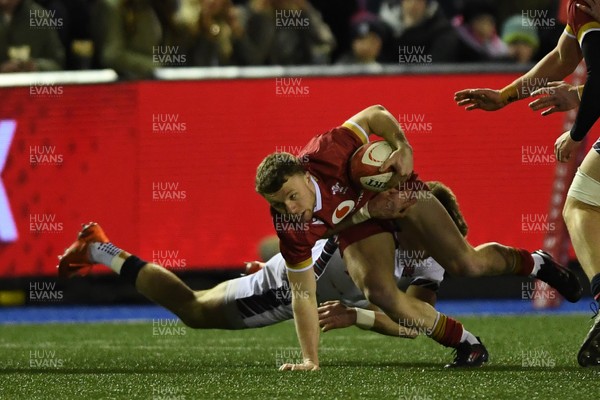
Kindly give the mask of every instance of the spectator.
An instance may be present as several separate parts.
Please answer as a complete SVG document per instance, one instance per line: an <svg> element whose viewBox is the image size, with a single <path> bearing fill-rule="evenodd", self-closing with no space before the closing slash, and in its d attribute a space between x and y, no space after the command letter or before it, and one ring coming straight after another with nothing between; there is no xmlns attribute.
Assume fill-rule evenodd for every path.
<svg viewBox="0 0 600 400"><path fill-rule="evenodd" d="M463 0L444 0L439 2L441 8L443 12L446 17L447 18L451 20L453 18L458 14L459 14L460 10L459 4L461 4Z"/></svg>
<svg viewBox="0 0 600 400"><path fill-rule="evenodd" d="M405 50L410 52L414 51L434 62L453 62L456 58L456 49L458 42L458 38L452 26L441 10L436 0L403 0L399 1L387 0L382 5L379 16L391 27L391 39L386 43L382 61L398 63L399 55Z"/></svg>
<svg viewBox="0 0 600 400"><path fill-rule="evenodd" d="M502 33L502 39L507 46L510 58L521 64L531 63L539 46L539 39L536 27L531 19L525 18L521 15L516 15L506 20L503 26Z"/></svg>
<svg viewBox="0 0 600 400"><path fill-rule="evenodd" d="M325 1L313 1L312 4L319 12L334 36L336 45L332 51L330 56L332 60L338 61L342 55L347 55L351 48L351 39L349 31L352 17L361 11L368 11L377 15L380 4L380 0L327 0Z"/></svg>
<svg viewBox="0 0 600 400"><path fill-rule="evenodd" d="M287 65L324 64L330 61L330 55L336 43L333 35L327 24L324 23L319 12L306 0L251 0L244 11L246 23L245 27L249 42L248 52L244 55L246 65Z"/></svg>
<svg viewBox="0 0 600 400"><path fill-rule="evenodd" d="M463 8L462 15L455 18L454 23L457 32L460 38L460 42L458 50L458 61L465 62L499 61L508 59L508 48L498 36L496 28L496 13L495 5L489 0L466 0Z"/></svg>
<svg viewBox="0 0 600 400"><path fill-rule="evenodd" d="M177 0L98 0L96 7L92 13L95 24L93 31L101 65L105 67L114 69L122 78L151 78L155 68L163 66L174 66L183 65L188 62L187 56L184 52L182 27L176 23L174 16L177 9Z"/></svg>
<svg viewBox="0 0 600 400"><path fill-rule="evenodd" d="M361 15L357 20L353 21L351 29L352 50L343 56L338 60L338 64L376 64L381 52L384 33L385 31L381 21L375 15L366 13Z"/></svg>
<svg viewBox="0 0 600 400"><path fill-rule="evenodd" d="M248 45L248 39L245 34L240 15L240 9L234 6L230 0L200 0L200 5L195 23L191 26L192 36L191 65L200 66L213 66L233 64L243 64L244 54L248 54L244 47Z"/></svg>
<svg viewBox="0 0 600 400"><path fill-rule="evenodd" d="M77 69L88 69L92 67L92 58L94 50L89 29L90 23L90 6L88 0L34 0L40 5L45 8L54 12L56 18L60 18L62 25L57 32L66 52L66 62L65 67L70 70Z"/></svg>
<svg viewBox="0 0 600 400"><path fill-rule="evenodd" d="M47 10L38 5L31 0L0 0L0 72L18 72L59 70L63 68L65 56L64 49L59 39L56 29L60 28L62 21L50 15Z"/></svg>
<svg viewBox="0 0 600 400"><path fill-rule="evenodd" d="M536 11L546 14L549 17L555 17L558 13L558 11L560 0L503 0L496 2L497 8L497 13L498 21L505 21L515 14L519 14ZM566 4L565 9L566 11Z"/></svg>

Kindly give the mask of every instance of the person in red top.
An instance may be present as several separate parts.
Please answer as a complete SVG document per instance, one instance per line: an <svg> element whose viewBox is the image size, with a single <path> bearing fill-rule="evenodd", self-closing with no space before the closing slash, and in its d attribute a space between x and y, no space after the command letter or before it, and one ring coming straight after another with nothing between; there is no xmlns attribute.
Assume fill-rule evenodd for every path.
<svg viewBox="0 0 600 400"><path fill-rule="evenodd" d="M348 163L353 153L368 141L371 134L383 137L394 150L381 167L382 172L390 167L395 170L395 179L391 184L400 183L400 193L409 194L427 192L428 188L413 172L413 152L397 121L384 107L377 105L361 111L341 126L313 138L297 157L288 153L274 153L266 157L257 168L256 191L269 202L274 225L280 240L280 250L286 262L292 295L292 303L296 328L304 359L302 364L283 364L282 370L314 370L319 368L318 352L319 330L313 266L310 249L316 240L332 231L339 232L338 240L349 274L368 300L401 325L418 328L443 345L456 348L457 354L451 367L478 366L487 360L487 352L479 340L464 328L461 323L438 312L430 304L407 296L395 286L393 275L395 245L389 222L365 219L370 213L368 200L373 194L353 186L348 175ZM553 286L570 301L579 301L582 289L575 275L554 262L548 254L540 251L531 254L526 250L490 243L473 248L459 232L446 210L434 196L417 196L417 201L405 211L398 223L402 231L428 243L426 251L451 274L469 276L511 274L537 277Z"/></svg>
<svg viewBox="0 0 600 400"><path fill-rule="evenodd" d="M561 80L574 71L583 57L587 66L587 78L585 84L578 92L580 99L580 106L573 126L555 140L555 154L558 162L567 162L600 116L600 107L597 101L600 96L600 22L600 0L569 0L567 4L567 25L557 44L556 48L547 55L528 72L501 90L483 89L468 89L457 92L454 97L458 105L466 106L467 110L481 109L488 111L495 111L513 102L527 97L533 91L549 81ZM569 190L563 211L563 216L569 232L576 255L591 283L591 291L596 302L600 304L600 138L588 153L577 171ZM578 352L578 363L583 367L600 365L600 313L596 312L594 322ZM541 104L552 107L545 113L572 108L578 103L572 97L561 94L552 96L547 104L543 100L534 102L539 110ZM564 83L550 82L550 90L557 88L565 89ZM561 105L552 102L559 99L563 99ZM567 89L573 92L573 87Z"/></svg>

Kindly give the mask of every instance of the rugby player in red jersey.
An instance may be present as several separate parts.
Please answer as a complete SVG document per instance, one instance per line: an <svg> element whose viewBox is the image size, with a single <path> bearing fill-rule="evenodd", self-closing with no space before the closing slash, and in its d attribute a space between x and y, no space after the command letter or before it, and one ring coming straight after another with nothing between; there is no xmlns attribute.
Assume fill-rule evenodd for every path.
<svg viewBox="0 0 600 400"><path fill-rule="evenodd" d="M510 103L527 97L536 86L548 81L559 81L571 74L583 58L587 66L587 78L580 95L580 105L573 127L558 137L555 142L555 153L558 161L567 162L600 116L600 107L597 102L600 97L600 27L600 0L569 0L567 6L567 25L555 48L529 71L502 90L482 89L470 89L459 91L454 95L458 105L466 106L467 110L479 109L493 111L502 108ZM600 138L588 153L579 168L569 189L563 212L563 216L569 232L575 252L583 269L591 282L591 291L596 303L600 302ZM578 353L578 361L581 366L600 366L600 314L596 310L595 319ZM569 108L557 105L559 109Z"/></svg>
<svg viewBox="0 0 600 400"><path fill-rule="evenodd" d="M319 368L318 349L319 329L311 248L328 230L335 229L347 219L358 224L340 231L338 240L349 274L368 299L399 324L419 328L442 345L457 348L456 358L449 366L472 366L484 363L481 343L457 321L438 312L429 304L408 296L397 288L393 280L394 250L395 246L389 222L371 220L359 223L369 212L368 201L373 194L353 186L347 172L351 156L359 147L368 142L371 134L384 138L394 150L380 169L392 168L401 182L401 191L421 192L429 189L413 173L413 154L399 124L384 107L377 105L365 109L340 126L313 138L297 157L287 153L274 153L266 157L257 168L256 189L270 204L273 221L280 240L280 250L286 261L292 293L292 303L297 333L304 359L302 364L283 364L282 370L315 370ZM526 250L490 243L473 248L462 236L441 204L433 197L417 196L418 201L407 210L399 225L403 232L423 242L428 253L451 274L471 276L511 274L536 277L556 288L564 297L573 302L579 300L582 290L576 276L553 261L549 255L540 251L531 254ZM303 224L281 224L290 218Z"/></svg>
<svg viewBox="0 0 600 400"><path fill-rule="evenodd" d="M90 270L94 264L103 264L134 284L138 292L174 313L188 326L195 329L245 329L272 325L293 318L291 288L287 278L285 261L279 253L265 263L253 262L246 265L259 269L255 273L223 282L210 289L194 291L170 271L155 263L142 261L111 243L100 226L94 222L84 225L77 239L60 258L58 269L60 278L70 277ZM350 277L338 251L334 238L317 241L311 250L316 263L313 269L317 283L317 299L325 304L319 309L319 321L324 331L353 325L387 335L414 338L422 331L413 327L402 327L367 301L363 294ZM433 305L436 301L436 293L445 271L425 250L422 243L396 229L394 233L397 240L395 252L394 281L398 287L408 285L406 295L418 298ZM402 198L391 190L374 197L369 204L373 214L380 218L395 217L414 202L409 198ZM462 235L466 235L468 228L455 197L449 188L438 182L429 182L433 195L439 199ZM478 361L483 362L487 359L487 350L481 344ZM143 263L137 274L131 272Z"/></svg>

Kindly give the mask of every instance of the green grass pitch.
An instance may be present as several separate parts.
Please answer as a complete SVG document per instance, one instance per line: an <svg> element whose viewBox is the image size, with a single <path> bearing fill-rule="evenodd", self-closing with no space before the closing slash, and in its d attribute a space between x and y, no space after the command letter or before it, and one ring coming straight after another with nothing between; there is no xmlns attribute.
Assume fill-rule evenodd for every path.
<svg viewBox="0 0 600 400"><path fill-rule="evenodd" d="M6 325L1 327L0 344L0 399L168 399L172 400L211 399L386 399L407 400L454 399L600 399L600 369L583 369L577 365L575 356L590 323L588 316L494 316L461 318L467 328L481 336L490 353L490 362L482 368L470 370L446 370L442 366L452 359L452 352L423 337L413 340L387 337L353 328L329 332L321 336L321 372L278 372L276 366L282 360L295 359L299 353L293 324L289 322L268 328L240 331L201 331L158 322L126 323L25 325Z"/></svg>

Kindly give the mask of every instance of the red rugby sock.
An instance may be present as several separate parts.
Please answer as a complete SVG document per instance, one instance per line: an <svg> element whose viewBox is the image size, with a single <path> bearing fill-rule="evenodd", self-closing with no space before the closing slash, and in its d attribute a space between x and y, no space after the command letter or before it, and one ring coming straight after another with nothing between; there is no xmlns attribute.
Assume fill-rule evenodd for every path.
<svg viewBox="0 0 600 400"><path fill-rule="evenodd" d="M447 347L452 347L456 348L459 344L463 331L463 325L459 322L441 313L438 313L438 317L430 335L430 337L439 343Z"/></svg>
<svg viewBox="0 0 600 400"><path fill-rule="evenodd" d="M513 261L514 259L513 268L513 273L516 275L525 276L529 276L533 272L534 264L534 260L532 256L528 251L524 249L510 248L513 253Z"/></svg>

